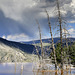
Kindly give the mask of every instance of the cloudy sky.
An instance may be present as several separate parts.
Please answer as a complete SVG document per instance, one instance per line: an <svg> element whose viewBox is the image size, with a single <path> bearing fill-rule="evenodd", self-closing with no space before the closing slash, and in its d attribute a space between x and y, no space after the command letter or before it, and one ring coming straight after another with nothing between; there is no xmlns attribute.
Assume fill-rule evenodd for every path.
<svg viewBox="0 0 75 75"><path fill-rule="evenodd" d="M17 41L29 41L39 39L38 26L36 23L36 19L38 20L41 28L42 34L42 38L48 38L50 37L48 24L47 21L47 16L45 12L45 8L48 11L50 18L52 26L52 28L55 28L56 23L57 25L58 17L57 19L58 12L57 14L56 0L0 0L0 37L2 37L8 40ZM59 0L61 12L61 15L64 23L65 20L67 23L67 29L73 38L74 36L75 38L75 0ZM53 31L53 35L54 37L56 33L56 29L51 31ZM58 37L58 34L55 36Z"/></svg>

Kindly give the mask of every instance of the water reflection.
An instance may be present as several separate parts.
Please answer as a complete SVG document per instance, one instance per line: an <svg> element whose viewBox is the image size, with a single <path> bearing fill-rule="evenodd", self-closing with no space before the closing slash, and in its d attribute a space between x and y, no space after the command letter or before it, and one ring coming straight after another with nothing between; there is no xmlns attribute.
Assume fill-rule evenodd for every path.
<svg viewBox="0 0 75 75"><path fill-rule="evenodd" d="M32 65L34 64L31 63L21 63L23 64L19 63L14 64L16 63L7 63L5 64L0 64L0 75L33 75L32 69Z"/></svg>
<svg viewBox="0 0 75 75"><path fill-rule="evenodd" d="M40 68L40 69L35 69L33 71L34 72L34 75L75 75L75 68L74 67L73 68L68 68L68 69L66 69L64 68L64 70L59 69L59 70L54 70L54 68L52 68L53 67L53 65L52 66L50 65L50 68L52 68L52 69L48 69L46 70L46 69L42 69ZM48 67L49 67L49 66Z"/></svg>
<svg viewBox="0 0 75 75"><path fill-rule="evenodd" d="M50 66L51 70L41 70L37 69L33 71L33 67L32 69L33 65L32 63L6 63L4 64L0 64L0 75L61 75L61 71L60 70L56 71L51 67ZM75 75L75 69L69 69L62 71L65 73L62 75ZM51 66L52 66L52 65L51 64Z"/></svg>

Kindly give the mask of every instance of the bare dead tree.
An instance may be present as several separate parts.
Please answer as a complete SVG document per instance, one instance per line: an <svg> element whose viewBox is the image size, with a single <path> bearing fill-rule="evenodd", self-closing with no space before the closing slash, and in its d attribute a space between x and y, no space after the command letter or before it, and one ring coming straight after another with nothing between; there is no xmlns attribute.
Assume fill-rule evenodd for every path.
<svg viewBox="0 0 75 75"><path fill-rule="evenodd" d="M67 32L66 28L64 28L64 33L66 44L67 50L68 48L68 42L67 38L68 30Z"/></svg>
<svg viewBox="0 0 75 75"><path fill-rule="evenodd" d="M42 60L44 57L44 53L42 41L41 34L40 24L39 23L37 19L36 22L38 25L39 33L41 46L41 52Z"/></svg>
<svg viewBox="0 0 75 75"><path fill-rule="evenodd" d="M61 49L61 69L63 69L63 62L64 64L63 59L63 52L62 39L62 22L60 9L59 5L59 1L57 0L56 0L57 4L58 16L59 23L60 31L60 37Z"/></svg>
<svg viewBox="0 0 75 75"><path fill-rule="evenodd" d="M36 51L39 59L40 61L40 56L37 48L36 46Z"/></svg>
<svg viewBox="0 0 75 75"><path fill-rule="evenodd" d="M47 15L49 27L51 36L52 44L53 52L55 65L55 69L57 69L57 65L56 56L54 43L52 31L50 20L49 15L46 9L45 10L45 11Z"/></svg>
<svg viewBox="0 0 75 75"><path fill-rule="evenodd" d="M64 33L66 44L67 51L66 52L66 56L65 56L67 59L67 65L69 62L69 57L68 53L69 49L67 36L69 34L66 28L64 26L63 30L64 28Z"/></svg>
<svg viewBox="0 0 75 75"><path fill-rule="evenodd" d="M38 56L38 57L40 61L40 55L37 47L34 41L33 39L33 41L35 45L34 45L36 49L36 52Z"/></svg>

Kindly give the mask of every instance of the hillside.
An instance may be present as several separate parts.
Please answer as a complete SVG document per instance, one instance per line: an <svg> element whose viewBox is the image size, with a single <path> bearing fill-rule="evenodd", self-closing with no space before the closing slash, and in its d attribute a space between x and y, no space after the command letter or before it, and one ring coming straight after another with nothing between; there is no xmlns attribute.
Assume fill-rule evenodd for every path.
<svg viewBox="0 0 75 75"><path fill-rule="evenodd" d="M0 38L0 43L2 43L8 46L17 48L21 50L26 53L30 53L30 55L33 51L34 49L35 51L35 47L32 45L22 43L18 42L11 41L5 40L7 39Z"/></svg>
<svg viewBox="0 0 75 75"><path fill-rule="evenodd" d="M26 42L20 42L22 43L19 42L9 41L5 39L1 38L0 39L0 60L1 64L3 62L32 62L32 58L34 62L34 60L35 60L37 56L32 54L33 52L34 50L35 52L35 46L34 46L36 43L36 45L39 50L39 54L40 52L40 40L36 40L33 42L34 41ZM51 40L52 39L43 39L42 42L43 40L43 45L46 49L46 47L52 45L50 44ZM57 44L55 43L59 42L60 38L54 38L54 43ZM71 42L74 42L75 40L75 38L67 38L70 39ZM33 43L35 42L35 44ZM31 45L32 43L33 45ZM34 59L34 57L35 57L35 58Z"/></svg>
<svg viewBox="0 0 75 75"><path fill-rule="evenodd" d="M29 54L22 51L21 50L14 47L11 47L6 45L2 43L0 43L0 63L11 62L32 62L32 57L33 59L36 55ZM34 60L35 60L35 59L34 58Z"/></svg>
<svg viewBox="0 0 75 75"><path fill-rule="evenodd" d="M3 38L0 38L0 63L4 63L4 62L32 62L32 59L33 59L33 62L37 56L32 54L33 50L35 50L35 47L33 45L29 45L29 44L23 44L18 42L7 41L9 40L3 39ZM34 57L35 57L35 58ZM34 58L34 59L33 58Z"/></svg>

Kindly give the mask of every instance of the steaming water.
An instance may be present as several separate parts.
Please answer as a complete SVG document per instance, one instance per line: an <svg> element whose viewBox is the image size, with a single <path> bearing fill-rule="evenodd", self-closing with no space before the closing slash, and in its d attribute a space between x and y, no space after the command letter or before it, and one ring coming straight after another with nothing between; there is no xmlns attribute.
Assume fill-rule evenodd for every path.
<svg viewBox="0 0 75 75"><path fill-rule="evenodd" d="M33 70L32 72L33 68L32 70L33 64L31 63L20 63L16 64L12 63L3 63L1 64L0 65L0 75L34 75ZM75 75L75 70L74 68L71 72L71 75ZM23 71L22 69L23 67Z"/></svg>

